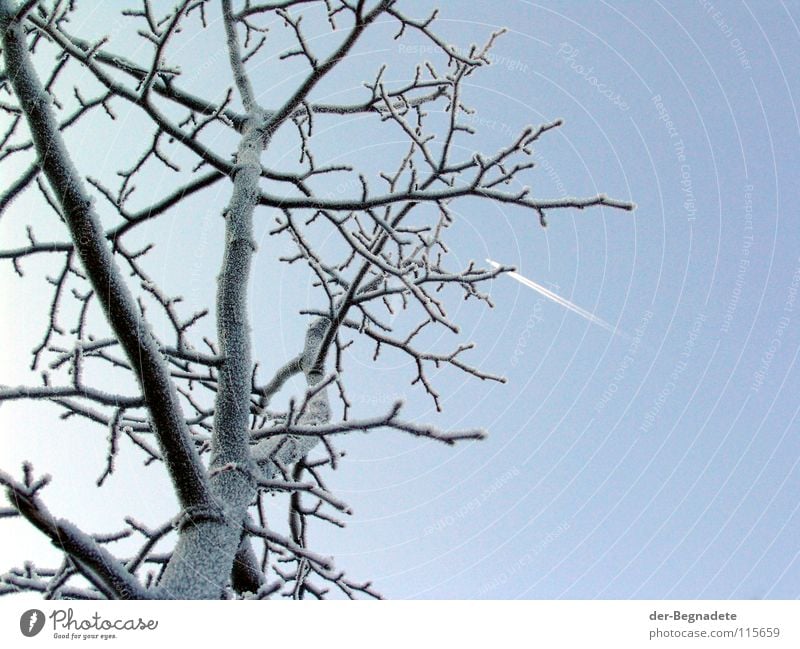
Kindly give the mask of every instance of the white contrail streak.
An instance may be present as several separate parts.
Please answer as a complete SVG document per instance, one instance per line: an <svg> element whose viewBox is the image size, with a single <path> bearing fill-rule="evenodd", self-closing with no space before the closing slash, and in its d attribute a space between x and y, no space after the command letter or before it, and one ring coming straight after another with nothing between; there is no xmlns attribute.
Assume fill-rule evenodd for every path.
<svg viewBox="0 0 800 649"><path fill-rule="evenodd" d="M505 272L505 274L562 306L610 332L615 335L625 335L614 327L600 318L580 307L572 303L535 282L513 271ZM495 268L500 268L501 265L489 259L485 259L488 263Z"/></svg>

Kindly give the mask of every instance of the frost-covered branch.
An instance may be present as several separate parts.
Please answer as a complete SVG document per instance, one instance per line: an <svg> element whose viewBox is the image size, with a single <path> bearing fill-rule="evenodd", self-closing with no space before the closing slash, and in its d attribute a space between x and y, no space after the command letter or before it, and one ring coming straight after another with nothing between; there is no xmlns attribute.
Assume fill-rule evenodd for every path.
<svg viewBox="0 0 800 649"><path fill-rule="evenodd" d="M112 257L93 206L73 165L38 78L31 63L21 28L12 22L13 10L10 0L1 0L0 5L0 27L3 31L3 54L10 80L30 128L40 164L61 207L79 257L117 338L134 366L160 446L169 466L178 496L185 507L210 502L204 470L194 449L183 418L175 389L169 377L149 328L142 319Z"/></svg>
<svg viewBox="0 0 800 649"><path fill-rule="evenodd" d="M37 493L49 480L49 476L28 484L19 483L0 470L0 482L6 489L6 495L15 509L33 525L47 536L55 546L66 552L85 577L105 595L119 599L142 599L150 597L147 592L121 563L91 537L68 520L55 518L38 498Z"/></svg>
<svg viewBox="0 0 800 649"><path fill-rule="evenodd" d="M344 421L339 423L311 425L287 424L254 430L251 437L255 441L279 435L306 436L310 437L336 435L355 431L366 432L374 429L391 428L408 433L414 436L423 437L446 443L451 445L460 440L476 440L483 439L487 434L482 430L472 430L448 432L442 431L431 425L419 424L398 419L398 415L402 406L402 402L397 402L386 414L368 419Z"/></svg>
<svg viewBox="0 0 800 649"><path fill-rule="evenodd" d="M0 165L12 171L0 195L0 213L13 231L26 200L40 208L0 250L1 267L30 284L42 278L47 302L28 375L0 385L0 402L19 399L55 404L63 418L76 418L104 432L103 458L93 477L100 487L115 479L119 456L130 451L170 474L181 507L173 519L150 526L126 516L123 530L102 536L89 536L48 514L35 494L40 484L3 482L19 502L0 511L0 519L25 516L51 538L58 533L71 545L61 566L44 568L27 563L0 576L0 593L35 591L46 597L324 598L330 595L380 597L369 582L353 581L314 548L317 523L344 527L349 507L328 488L326 471L340 468L345 452L333 446L348 433L391 430L447 444L483 438L483 430L452 431L414 420L413 403L381 413L359 412L348 392L353 350L366 350L375 362L392 353L411 361L411 384L440 411L443 403L434 373L458 371L477 380L503 382L504 378L470 360L473 344L464 340L452 304L463 299L491 308L490 282L511 267L486 268L452 253L448 230L466 209L491 228L480 206L496 203L541 223L560 210L606 207L629 212L634 204L602 195L553 198L538 195L534 148L563 123L559 119L494 135L498 142L488 151L475 151L475 109L468 104L473 77L491 69L491 50L503 29L468 47L448 41L437 31L438 12L415 16L413 3L396 0L221 0L177 0L167 5L141 0L122 10L116 29L145 46L123 55L116 33L83 38L78 3L0 0L2 39ZM250 277L257 254L284 262L307 280L313 301L296 316L306 336L301 348L281 357L275 332L259 330L261 357L254 357L248 295L255 287L271 308L277 303L273 276ZM200 265L222 253L215 300L178 294L151 252L161 243L147 238L163 225L183 229ZM432 54L425 62L376 61L359 88L351 88L352 62L371 64L361 40L367 29L387 39L422 39ZM79 173L64 141L95 125L89 120L104 120L97 133L136 142L110 166L83 155ZM324 149L324 136L335 128L369 129L400 146L366 162L357 151ZM224 232L204 221L202 246L188 238L198 230L198 209L224 218ZM269 237L256 249L253 230L273 219ZM121 538L136 544L111 562L109 549ZM227 57L208 57L207 43L224 42ZM325 97L341 78L350 90L332 101ZM206 62L195 70L177 64L191 55ZM207 249L205 235L220 231L219 248ZM290 250L278 252L278 237L286 238Z"/></svg>

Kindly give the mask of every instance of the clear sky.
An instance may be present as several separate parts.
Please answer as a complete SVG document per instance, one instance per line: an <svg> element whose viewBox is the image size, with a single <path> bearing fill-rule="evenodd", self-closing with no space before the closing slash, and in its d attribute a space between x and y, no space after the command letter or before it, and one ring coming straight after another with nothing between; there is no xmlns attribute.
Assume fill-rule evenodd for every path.
<svg viewBox="0 0 800 649"><path fill-rule="evenodd" d="M493 310L454 301L450 314L462 325L461 339L477 342L472 362L509 378L505 385L486 384L445 370L436 376L445 412L438 414L410 382L416 373L404 358L372 365L369 350L356 350L347 370L357 414L384 412L397 397L405 397L414 416L446 428L485 427L489 439L450 448L381 431L341 440L349 454L328 485L354 507L346 529L312 530L317 552L333 554L353 578L369 578L390 598L796 598L800 593L800 367L800 231L798 227L800 124L793 96L800 91L800 6L781 2L529 2L506 0L494 3L441 2L440 32L464 47L499 26L509 27L494 49L494 65L469 79L465 100L474 107L475 149L497 147L523 126L564 118L564 126L541 140L530 182L537 197L606 193L638 204L634 213L598 209L552 213L545 231L530 213L475 201L460 203L449 243L462 260L491 258L508 265L619 328L615 336L505 276L492 283ZM35 455L38 469L58 474L58 464L79 440L93 441L48 503L100 527L104 514L77 476L87 471L87 485L102 471L102 431L42 432L43 420L26 405L2 407L2 468L10 471L21 457ZM320 303L303 276L277 264L269 214L256 224L262 245L252 294L256 355L271 368L297 352L305 322L295 310ZM192 301L207 302L218 260L220 224L227 188L215 185L187 214L171 215L164 226L141 234L161 237L154 268ZM19 366L45 324L42 300L3 269L3 358ZM409 41L366 40L355 65L315 95L320 102L357 87L360 73L381 58L399 70L427 55ZM392 142L350 124L332 126L319 137L320 157L363 156L378 163ZM130 489L138 458L108 490L155 525L172 510L158 478ZM88 145L76 157L82 173L97 176L101 156ZM73 141L102 136L111 144L132 143L138 135L130 128L121 136L83 130ZM210 54L202 82L213 86L225 60ZM7 219L0 224L0 241L19 240L20 232ZM20 383L26 377L4 367L1 383ZM256 84L265 94L281 84L266 76ZM99 14L86 19L100 34L107 26ZM20 543L45 545L20 531Z"/></svg>

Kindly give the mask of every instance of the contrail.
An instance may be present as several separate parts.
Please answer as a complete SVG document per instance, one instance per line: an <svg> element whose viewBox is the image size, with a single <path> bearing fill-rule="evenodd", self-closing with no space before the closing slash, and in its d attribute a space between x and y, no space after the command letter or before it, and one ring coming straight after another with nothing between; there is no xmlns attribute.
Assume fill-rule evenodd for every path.
<svg viewBox="0 0 800 649"><path fill-rule="evenodd" d="M513 271L504 273L526 286L534 290L562 306L610 332L615 335L620 335L626 338L626 335L602 319L565 299L533 281ZM495 268L501 268L500 264L489 259L485 259L488 263Z"/></svg>

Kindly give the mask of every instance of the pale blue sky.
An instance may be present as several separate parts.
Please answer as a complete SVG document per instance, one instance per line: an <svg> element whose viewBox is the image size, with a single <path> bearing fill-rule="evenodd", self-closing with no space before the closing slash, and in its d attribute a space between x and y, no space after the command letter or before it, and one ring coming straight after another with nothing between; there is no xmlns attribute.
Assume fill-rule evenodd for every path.
<svg viewBox="0 0 800 649"><path fill-rule="evenodd" d="M495 65L469 79L465 100L476 108L474 148L495 148L523 125L564 118L565 125L537 146L538 172L528 177L537 196L606 194L638 203L635 214L610 210L552 213L545 231L531 214L474 201L457 204L450 244L462 259L496 258L619 327L617 338L505 277L490 287L497 308L488 311L454 300L451 312L462 326L462 338L479 343L471 359L483 369L509 377L506 385L490 385L446 371L436 377L445 411L438 415L410 382L414 369L402 358L372 367L368 350L357 351L347 370L357 414L375 414L401 395L418 418L447 428L486 427L489 439L448 448L382 431L341 441L349 454L329 483L356 511L345 530L314 529L310 538L355 578L369 578L390 598L796 598L800 593L800 447L798 401L800 242L797 220L800 126L794 101L800 67L797 2L691 2L442 2L440 31L464 47L500 25L510 27L494 49ZM163 236L152 268L195 302L208 298L219 257L220 218L228 188L219 184L191 205L195 212L167 216L163 230L142 228L140 237ZM304 330L296 309L321 304L302 276L275 263L278 242L266 236L272 218L267 214L257 224L262 247L251 294L257 355L269 367L295 354ZM34 429L42 423L17 403L4 409L3 468L32 453L43 472L76 446L75 435L96 441L50 501L53 509L71 507L88 521L102 521L76 476L102 471L102 433L75 430L55 443L36 430L34 449L9 438L12 424ZM395 43L376 38L362 43L355 64L317 92L319 101L352 91L381 57L398 71L419 60L412 41ZM378 164L395 148L354 121L319 135L319 158L360 155ZM158 480L129 490L138 458L108 490L145 516L171 512L169 499L159 501ZM3 326L21 338L45 324L33 316L38 299L2 275L8 301L28 300L25 322L6 317ZM212 56L198 84L222 84L224 59ZM97 176L98 150L86 146L77 157L82 173ZM13 362L24 363L26 345L15 343L2 353ZM275 92L266 64L256 87ZM88 21L100 32L107 28L99 14ZM4 221L1 236L19 238ZM198 54L187 47L185 67Z"/></svg>

